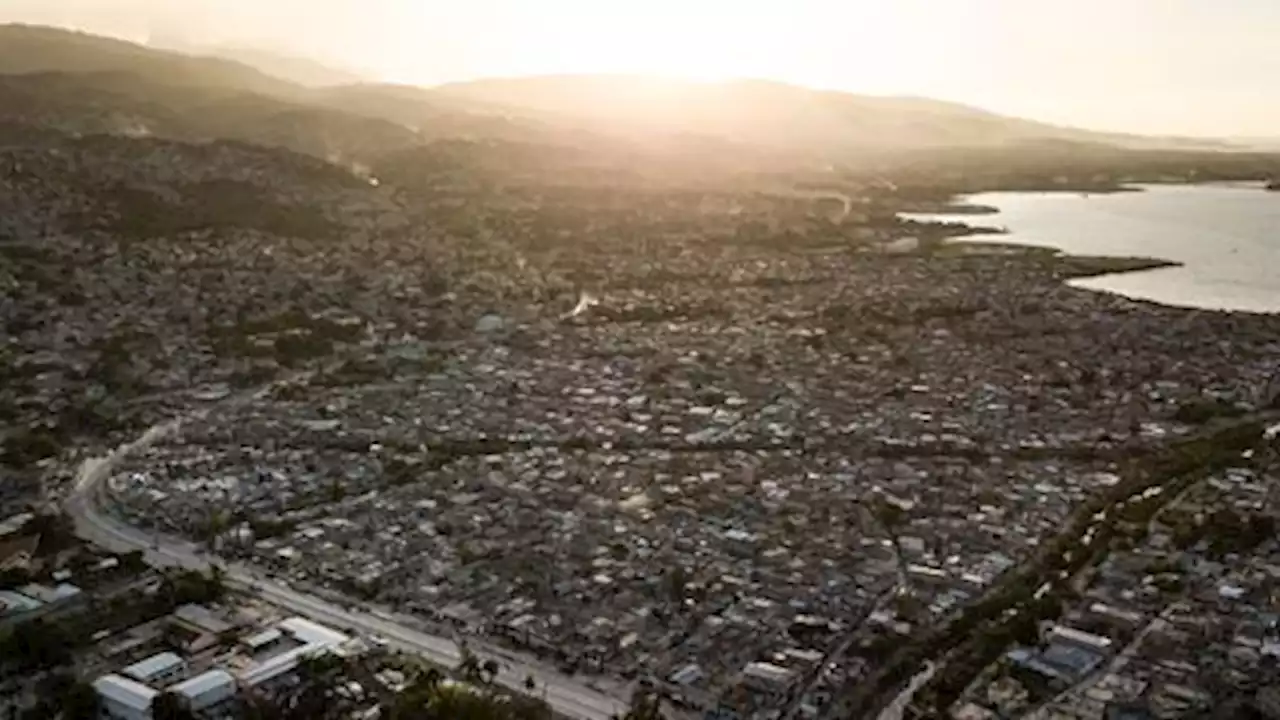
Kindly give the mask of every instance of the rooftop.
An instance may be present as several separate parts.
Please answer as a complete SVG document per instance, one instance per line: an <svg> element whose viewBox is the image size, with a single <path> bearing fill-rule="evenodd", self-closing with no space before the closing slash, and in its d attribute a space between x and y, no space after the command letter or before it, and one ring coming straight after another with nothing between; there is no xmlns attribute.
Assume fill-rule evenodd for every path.
<svg viewBox="0 0 1280 720"><path fill-rule="evenodd" d="M169 691L180 695L186 699L191 710L199 711L221 702L233 696L236 691L235 679L230 673L220 669L213 669L170 687Z"/></svg>
<svg viewBox="0 0 1280 720"><path fill-rule="evenodd" d="M99 678L93 683L93 687L106 702L115 703L128 708L142 712L149 711L153 700L159 693L148 686L125 677L113 674L109 674Z"/></svg>
<svg viewBox="0 0 1280 720"><path fill-rule="evenodd" d="M142 683L148 683L155 679L185 667L187 662L174 652L164 652L139 661L126 667L121 673Z"/></svg>

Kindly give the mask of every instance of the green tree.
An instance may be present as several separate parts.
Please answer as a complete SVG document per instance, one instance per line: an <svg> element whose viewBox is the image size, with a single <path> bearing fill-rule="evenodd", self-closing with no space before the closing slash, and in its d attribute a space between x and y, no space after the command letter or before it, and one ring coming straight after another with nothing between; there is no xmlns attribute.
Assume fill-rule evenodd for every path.
<svg viewBox="0 0 1280 720"><path fill-rule="evenodd" d="M474 684L479 684L483 682L484 669L480 660L465 644L460 644L460 661L455 671L457 675L467 682Z"/></svg>
<svg viewBox="0 0 1280 720"><path fill-rule="evenodd" d="M96 691L86 683L78 681L74 675L65 670L48 674L37 682L35 692L38 699L37 704L26 711L22 717L34 720L47 720L55 718L59 720L97 720L99 713L99 700ZM17 717L16 712L12 712L10 717Z"/></svg>
<svg viewBox="0 0 1280 720"><path fill-rule="evenodd" d="M196 571L184 571L166 578L165 587L169 599L176 605L191 603L213 603L221 599L226 593L225 572L215 564L207 574Z"/></svg>
<svg viewBox="0 0 1280 720"><path fill-rule="evenodd" d="M154 720L196 720L195 716L187 707L180 696L171 692L165 692L158 695L152 700L151 713Z"/></svg>
<svg viewBox="0 0 1280 720"><path fill-rule="evenodd" d="M513 720L510 710L505 703L494 698L476 693L469 689L455 686L439 686L426 698L415 697L411 698L403 697L395 704L389 716L390 720Z"/></svg>
<svg viewBox="0 0 1280 720"><path fill-rule="evenodd" d="M69 686L60 696L60 717L64 720L97 720L100 712L100 699L93 687L86 682L76 681Z"/></svg>
<svg viewBox="0 0 1280 720"><path fill-rule="evenodd" d="M11 663L22 669L33 670L43 670L67 664L71 661L71 640L60 626L37 619L30 622L19 624L5 636L0 637L0 664Z"/></svg>
<svg viewBox="0 0 1280 720"><path fill-rule="evenodd" d="M38 534L40 538L35 555L43 557L58 553L74 545L77 541L74 524L70 517L62 513L39 514L26 524L23 529L24 533Z"/></svg>
<svg viewBox="0 0 1280 720"><path fill-rule="evenodd" d="M500 672L501 666L496 660L491 658L484 661L481 666L482 679L487 683L493 683Z"/></svg>
<svg viewBox="0 0 1280 720"><path fill-rule="evenodd" d="M627 711L620 720L664 720L661 710L661 696L649 685L642 683L633 691Z"/></svg>
<svg viewBox="0 0 1280 720"><path fill-rule="evenodd" d="M144 553L140 550L135 550L120 555L119 559L121 566L128 570L135 572L140 572L146 568Z"/></svg>
<svg viewBox="0 0 1280 720"><path fill-rule="evenodd" d="M682 566L676 565L666 573L665 578L666 591L668 600L673 603L681 603L685 600L689 581L688 573Z"/></svg>
<svg viewBox="0 0 1280 720"><path fill-rule="evenodd" d="M0 570L0 589L8 590L26 585L32 581L32 577L28 571L22 568L14 568Z"/></svg>
<svg viewBox="0 0 1280 720"><path fill-rule="evenodd" d="M287 690L270 698L262 697L251 697L245 715L250 720L347 720L356 709L353 700L340 692L347 670L342 659L330 654L320 654L304 658L297 668L297 682Z"/></svg>

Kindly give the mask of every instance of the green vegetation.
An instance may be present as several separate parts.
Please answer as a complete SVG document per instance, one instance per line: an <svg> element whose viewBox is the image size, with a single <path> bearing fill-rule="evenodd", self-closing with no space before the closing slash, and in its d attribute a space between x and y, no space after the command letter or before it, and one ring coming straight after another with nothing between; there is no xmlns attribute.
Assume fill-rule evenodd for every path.
<svg viewBox="0 0 1280 720"><path fill-rule="evenodd" d="M331 355L336 345L356 342L363 336L364 326L357 323L341 323L322 317L313 316L299 310L288 310L268 316L258 317L243 316L233 324L216 328L211 333L211 339L215 348L220 354L233 357L271 357L288 367L303 365L312 360Z"/></svg>
<svg viewBox="0 0 1280 720"><path fill-rule="evenodd" d="M26 468L41 461L55 456L60 453L62 447L54 430L47 427L35 427L10 435L4 442L0 454L0 464L14 470Z"/></svg>
<svg viewBox="0 0 1280 720"><path fill-rule="evenodd" d="M151 712L154 720L196 720L196 716L191 711L187 709L181 697L173 692L164 692L152 699Z"/></svg>
<svg viewBox="0 0 1280 720"><path fill-rule="evenodd" d="M190 603L198 604L215 603L222 599L226 593L224 573L215 565L208 575L193 571L185 571L166 578L162 586L161 596L174 607Z"/></svg>
<svg viewBox="0 0 1280 720"><path fill-rule="evenodd" d="M62 626L37 619L29 622L19 624L0 637L0 668L8 671L27 672L52 669L70 663L73 641Z"/></svg>
<svg viewBox="0 0 1280 720"><path fill-rule="evenodd" d="M1270 515L1255 513L1242 513L1229 508L1222 508L1206 516L1189 518L1185 515L1161 514L1161 522L1171 525L1172 542L1176 548L1184 550L1193 548L1203 543L1206 556L1219 561L1229 554L1237 554L1249 552L1276 535L1276 519Z"/></svg>
<svg viewBox="0 0 1280 720"><path fill-rule="evenodd" d="M664 716L661 711L662 696L646 684L642 682L633 693L627 711L619 720L663 720Z"/></svg>
<svg viewBox="0 0 1280 720"><path fill-rule="evenodd" d="M551 720L553 714L545 702L531 697L501 695L485 689L472 686L449 684L438 674L427 671L418 677L396 700L387 716L391 720Z"/></svg>
<svg viewBox="0 0 1280 720"><path fill-rule="evenodd" d="M36 688L37 704L20 716L24 720L99 720L100 703L97 693L88 683L77 680L71 673L58 671L52 673L41 679Z"/></svg>
<svg viewBox="0 0 1280 720"><path fill-rule="evenodd" d="M1185 440L1149 457L1131 460L1122 481L1093 497L1076 510L1060 535L1042 545L1033 559L1010 574L979 602L965 608L955 619L942 626L929 629L893 654L875 674L856 687L849 697L852 712L860 713L883 704L885 695L902 685L928 658L947 657L946 664L918 696L932 714L941 717L975 675L1001 655L1010 641L1025 634L1027 622L1056 618L1071 591L1059 577L1062 572L1068 578L1103 559L1114 539L1136 540L1146 534L1149 522L1171 498L1206 476L1239 462L1241 452L1254 447L1262 437L1263 423L1237 421L1210 434ZM1161 487L1162 493L1139 500L1147 489ZM1093 528L1092 540L1087 544L1081 542L1088 528ZM1034 596L1046 584L1050 591L1038 599ZM1092 518L1105 513L1107 520L1099 522Z"/></svg>
<svg viewBox="0 0 1280 720"><path fill-rule="evenodd" d="M458 684L448 681L437 668L419 668L407 687L387 705L383 716L395 720L551 720L553 716L548 704L535 698L497 692L490 683ZM342 692L343 679L357 669L336 656L322 655L305 660L299 669L299 682L283 694L272 698L253 698L245 716L254 720L346 720L357 708L356 704ZM484 673L482 663L478 663L476 672L491 677L496 673Z"/></svg>
<svg viewBox="0 0 1280 720"><path fill-rule="evenodd" d="M142 239L171 236L201 230L255 230L284 237L331 239L337 236L337 226L311 208L286 204L269 199L267 191L250 183L227 180L211 180L175 187L180 197L173 201L156 193L120 184L112 188L98 188L93 195L99 204L83 214L80 224L84 229L109 230L127 238Z"/></svg>
<svg viewBox="0 0 1280 720"><path fill-rule="evenodd" d="M1242 410L1233 404L1217 398L1199 398L1180 405L1173 416L1175 421L1187 424L1199 425L1207 423L1215 419L1237 417L1243 414Z"/></svg>
<svg viewBox="0 0 1280 720"><path fill-rule="evenodd" d="M349 718L356 708L352 700L341 692L342 681L348 669L343 660L333 655L323 654L304 659L298 670L298 682L281 694L269 698L256 698L252 701L248 715L255 720L337 720Z"/></svg>

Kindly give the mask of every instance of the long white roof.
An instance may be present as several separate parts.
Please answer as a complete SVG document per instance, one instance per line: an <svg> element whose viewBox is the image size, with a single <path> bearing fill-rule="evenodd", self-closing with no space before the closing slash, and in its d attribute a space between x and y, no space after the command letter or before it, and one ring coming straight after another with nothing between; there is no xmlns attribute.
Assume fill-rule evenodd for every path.
<svg viewBox="0 0 1280 720"><path fill-rule="evenodd" d="M123 674L141 682L148 682L157 677L183 667L185 663L181 657L172 652L164 652L147 658L128 666L122 670Z"/></svg>
<svg viewBox="0 0 1280 720"><path fill-rule="evenodd" d="M106 701L113 702L128 708L140 711L149 711L153 700L159 694L156 690L130 679L114 674L108 674L97 679L93 684L95 691Z"/></svg>
<svg viewBox="0 0 1280 720"><path fill-rule="evenodd" d="M254 686L293 670L303 657L334 649L350 640L347 635L301 617L293 617L280 622L278 628L305 644L301 646L264 660L240 672L238 676L241 683L250 686Z"/></svg>
<svg viewBox="0 0 1280 720"><path fill-rule="evenodd" d="M349 637L342 633L301 617L293 617L280 622L279 627L307 645L315 645L332 648L349 641Z"/></svg>
<svg viewBox="0 0 1280 720"><path fill-rule="evenodd" d="M234 695L236 691L235 679L230 673L220 669L214 669L170 687L169 691L183 696L189 704L190 709L197 712L228 699Z"/></svg>

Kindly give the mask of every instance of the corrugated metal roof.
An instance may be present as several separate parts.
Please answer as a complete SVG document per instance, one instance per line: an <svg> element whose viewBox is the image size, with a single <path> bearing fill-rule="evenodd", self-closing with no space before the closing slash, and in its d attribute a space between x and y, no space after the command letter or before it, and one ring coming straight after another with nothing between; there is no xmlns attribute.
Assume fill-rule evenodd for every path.
<svg viewBox="0 0 1280 720"><path fill-rule="evenodd" d="M294 637L305 645L267 659L241 672L238 677L243 684L254 686L291 671L296 667L301 658L337 648L349 640L347 635L301 617L293 617L279 623L277 628Z"/></svg>
<svg viewBox="0 0 1280 720"><path fill-rule="evenodd" d="M173 612L174 616L207 632L218 634L229 629L233 626L204 606L192 604L187 604L179 607Z"/></svg>
<svg viewBox="0 0 1280 720"><path fill-rule="evenodd" d="M94 690L106 701L113 702L131 709L141 711L149 711L153 699L158 695L157 691L145 685L121 676L113 674L109 674L101 677L93 683Z"/></svg>
<svg viewBox="0 0 1280 720"><path fill-rule="evenodd" d="M43 606L42 602L38 600L19 593L8 591L0 591L0 615L12 613L15 614L37 609Z"/></svg>
<svg viewBox="0 0 1280 720"><path fill-rule="evenodd" d="M261 648L278 640L283 636L282 631L276 628L270 628L242 640L242 644L254 650Z"/></svg>
<svg viewBox="0 0 1280 720"><path fill-rule="evenodd" d="M301 641L309 645L317 645L331 648L346 642L350 639L345 635L337 631L300 617L294 617L282 621L278 626Z"/></svg>
<svg viewBox="0 0 1280 720"><path fill-rule="evenodd" d="M185 697L192 711L200 711L224 701L234 696L236 691L235 678L225 670L215 669L189 679L171 687L169 691Z"/></svg>
<svg viewBox="0 0 1280 720"><path fill-rule="evenodd" d="M303 656L313 650L312 646L303 646L278 655L243 670L238 675L240 682L248 686L253 687L294 670Z"/></svg>
<svg viewBox="0 0 1280 720"><path fill-rule="evenodd" d="M172 652L165 652L150 657L126 667L121 673L141 682L148 682L155 678L179 669L185 666L185 661L179 656Z"/></svg>

